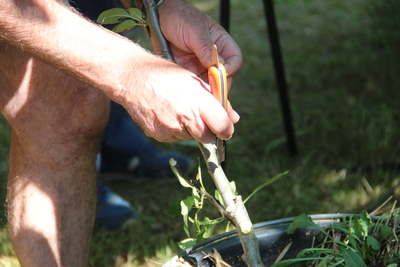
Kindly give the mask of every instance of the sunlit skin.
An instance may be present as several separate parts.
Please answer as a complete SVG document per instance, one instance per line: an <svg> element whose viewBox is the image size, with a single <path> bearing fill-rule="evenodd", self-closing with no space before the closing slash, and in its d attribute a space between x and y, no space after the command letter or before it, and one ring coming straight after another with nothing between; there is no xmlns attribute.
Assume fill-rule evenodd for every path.
<svg viewBox="0 0 400 267"><path fill-rule="evenodd" d="M172 142L178 139L193 139L207 143L218 137L228 140L233 135L234 125L240 118L230 106L227 113L210 92L206 77L211 57L211 45L216 42L230 77L240 69L242 62L240 50L228 34L212 19L181 0L167 0L160 8L160 19L163 32L169 40L178 65L165 60L152 54L126 39L90 22L70 8L54 0L0 0L0 109L12 128L8 190L8 209L10 237L21 266L87 266L90 240L94 217L96 176L95 158L107 118L110 99L122 104L148 135L160 141Z"/></svg>

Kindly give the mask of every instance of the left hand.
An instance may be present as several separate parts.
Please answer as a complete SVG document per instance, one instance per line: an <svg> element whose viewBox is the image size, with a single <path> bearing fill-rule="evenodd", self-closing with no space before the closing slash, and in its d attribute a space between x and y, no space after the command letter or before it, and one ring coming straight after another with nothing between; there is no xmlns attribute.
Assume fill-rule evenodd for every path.
<svg viewBox="0 0 400 267"><path fill-rule="evenodd" d="M229 34L216 22L211 17L197 9L183 0L164 0L165 2L159 6L159 12L161 29L165 37L169 42L174 57L177 64L199 76L204 81L208 82L208 76L207 72L208 68L211 64L212 54L212 44L216 44L220 55L226 63L224 64L230 79L239 71L242 65L242 57L240 49ZM152 44L156 52L160 51L153 36Z"/></svg>

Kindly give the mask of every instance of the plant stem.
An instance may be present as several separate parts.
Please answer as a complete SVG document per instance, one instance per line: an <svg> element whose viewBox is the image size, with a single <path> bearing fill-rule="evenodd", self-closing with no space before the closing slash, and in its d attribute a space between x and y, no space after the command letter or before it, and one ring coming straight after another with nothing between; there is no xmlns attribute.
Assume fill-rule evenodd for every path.
<svg viewBox="0 0 400 267"><path fill-rule="evenodd" d="M155 3L154 0L143 0L143 3L145 7L146 11L146 18L151 30L151 35L152 33L155 37L160 50L162 56L167 59L171 61L174 61L168 42L163 35L159 25L158 11L158 7Z"/></svg>
<svg viewBox="0 0 400 267"><path fill-rule="evenodd" d="M225 203L226 211L236 227L241 241L244 252L242 256L243 261L250 267L260 267L264 266L262 262L259 249L258 240L254 232L253 226L242 200L241 196L236 196L232 189L230 184L218 160L216 146L212 144L206 144L198 143L200 149L206 162L208 170ZM163 56L169 60L174 61L167 41L161 31L159 23L157 6L155 5L154 0L143 0L147 14L147 20L152 31L156 38L158 44Z"/></svg>
<svg viewBox="0 0 400 267"><path fill-rule="evenodd" d="M206 162L208 170L214 182L224 201L226 207L226 211L236 227L241 241L244 252L242 256L243 261L245 261L248 266L255 267L263 266L259 250L258 239L254 232L253 226L242 200L241 196L236 196L218 160L216 146L212 144L206 144L198 143L200 149Z"/></svg>

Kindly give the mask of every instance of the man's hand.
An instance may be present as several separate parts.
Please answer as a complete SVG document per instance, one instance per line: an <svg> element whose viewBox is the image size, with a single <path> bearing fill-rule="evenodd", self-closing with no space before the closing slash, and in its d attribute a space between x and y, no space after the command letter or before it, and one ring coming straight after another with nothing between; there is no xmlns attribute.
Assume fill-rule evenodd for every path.
<svg viewBox="0 0 400 267"><path fill-rule="evenodd" d="M192 73L166 60L158 59L155 63L157 67L153 69L148 69L141 77L136 79L131 89L126 91L122 103L134 119L144 130L146 134L160 141L167 142L172 142L178 139L188 139L195 138L198 142L208 143L212 142L216 136L222 139L229 139L233 135L234 129L233 124L240 120L237 114L230 106L228 114L210 92L209 86Z"/></svg>
<svg viewBox="0 0 400 267"><path fill-rule="evenodd" d="M210 17L189 4L182 0L165 0L159 8L161 30L166 38L170 43L171 49L177 64L194 73L205 81L208 81L207 70L211 64L212 52L212 44L216 44L220 55L225 61L225 67L229 76L232 77L238 72L242 65L242 57L240 49L227 32L216 22ZM154 40L152 46L156 46Z"/></svg>
<svg viewBox="0 0 400 267"><path fill-rule="evenodd" d="M240 49L227 32L217 23L210 17L189 4L182 0L166 0L159 8L161 30L166 38L169 42L176 63L199 77L204 81L208 82L208 68L211 64L212 54L212 45L216 44L223 60L229 76L229 84L231 84L232 76L238 72L242 65L242 57ZM174 139L185 139L190 138L188 133L198 141L206 143L210 142L215 138L215 134L222 139L229 139L233 133L233 124L239 120L239 117L229 104L228 110L228 114L224 113L220 105L208 92L204 95L204 90L197 91L199 84L209 91L209 87L193 75L187 81L191 80L192 85L184 85L183 81L178 83L178 95L184 95L193 100L189 103L185 103L182 107L186 104L186 108L192 108L193 118L183 117L178 114L176 117L183 119L184 123L179 126L184 130L177 131L174 136L170 136L168 140L162 139L164 141L174 141ZM156 51L159 50L154 36L152 36L152 44ZM173 95L176 87L168 92ZM202 117L202 121L196 120L196 116ZM154 131L153 133L160 133L160 131ZM195 80L198 84L192 84ZM148 115L144 118L152 117ZM179 108L178 111L184 111ZM217 107L214 103L218 103Z"/></svg>

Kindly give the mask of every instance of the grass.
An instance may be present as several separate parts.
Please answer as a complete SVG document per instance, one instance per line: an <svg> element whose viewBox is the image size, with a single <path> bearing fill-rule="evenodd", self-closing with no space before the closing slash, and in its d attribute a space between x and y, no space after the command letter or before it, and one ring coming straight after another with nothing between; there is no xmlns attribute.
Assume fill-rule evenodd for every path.
<svg viewBox="0 0 400 267"><path fill-rule="evenodd" d="M232 10L231 33L243 51L244 61L243 69L236 77L230 98L233 105L241 116L241 121L237 124L235 136L228 144L226 172L229 178L236 181L239 193L245 197L258 185L274 175L289 170L289 174L255 195L246 205L253 222L259 222L306 213L311 214L345 212L360 212L363 208L371 210L387 196L392 194L399 200L400 132L400 4L394 0L332 0L328 1L308 0L288 0L274 1L289 89L299 152L298 157L289 157L285 142L281 114L261 1L250 0L246 1L232 0ZM133 178L131 182L115 182L108 184L112 189L130 201L140 214L141 219L123 231L114 233L99 231L94 232L91 253L92 266L159 266L179 251L175 243L185 237L180 219L168 217L164 212L173 200L185 197L189 193L175 181L147 181ZM12 266L14 260L5 229L0 231L0 265ZM0 163L0 175L4 179L7 169L8 127L3 123L0 130L0 152L4 158ZM197 148L173 144L164 147L175 149L196 158L201 156ZM212 16L217 17L216 0L198 0L197 4L205 7ZM204 178L207 188L213 188L210 179ZM6 221L4 216L0 220L4 229Z"/></svg>

